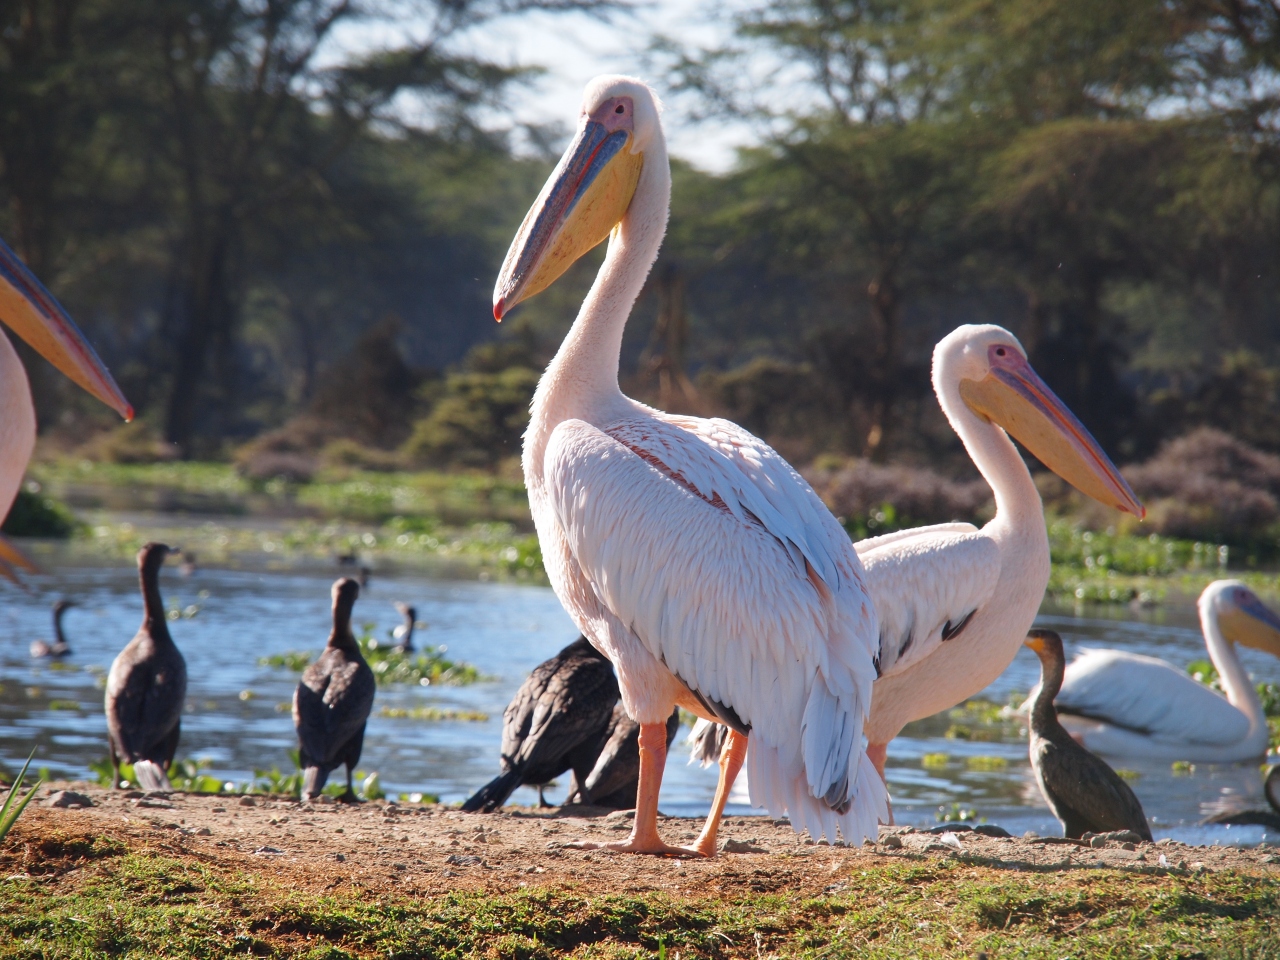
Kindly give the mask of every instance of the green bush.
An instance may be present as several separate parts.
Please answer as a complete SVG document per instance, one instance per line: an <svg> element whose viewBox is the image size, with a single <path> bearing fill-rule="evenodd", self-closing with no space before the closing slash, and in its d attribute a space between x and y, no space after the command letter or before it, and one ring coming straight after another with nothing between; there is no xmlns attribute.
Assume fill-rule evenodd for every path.
<svg viewBox="0 0 1280 960"><path fill-rule="evenodd" d="M5 534L16 537L37 537L59 539L71 538L80 524L68 508L52 499L26 489L21 489L0 529Z"/></svg>
<svg viewBox="0 0 1280 960"><path fill-rule="evenodd" d="M539 378L537 371L522 367L512 367L496 372L459 372L448 376L438 399L427 417L418 421L401 451L409 461L425 466L491 467L503 459L520 455L522 435L528 423L530 403Z"/></svg>

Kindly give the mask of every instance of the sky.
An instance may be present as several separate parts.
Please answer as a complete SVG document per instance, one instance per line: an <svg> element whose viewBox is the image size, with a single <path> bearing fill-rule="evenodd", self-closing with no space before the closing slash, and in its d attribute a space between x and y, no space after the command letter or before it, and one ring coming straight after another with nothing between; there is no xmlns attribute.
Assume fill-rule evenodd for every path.
<svg viewBox="0 0 1280 960"><path fill-rule="evenodd" d="M505 65L541 67L545 72L530 83L512 89L507 113L518 124L560 124L567 132L575 125L583 89L589 80L600 73L626 73L647 80L662 93L661 68L647 53L654 34L669 36L690 47L714 47L732 40L731 8L744 0L699 3L692 0L640 0L629 12L612 14L607 22L581 13L553 14L532 13L491 22L463 36L455 47ZM670 153L710 172L722 172L734 165L736 148L757 141L758 131L746 123L693 120L682 102L669 98L664 120ZM348 53L396 44L397 38L384 22L372 31L357 26L335 37L337 47ZM415 31L411 21L402 28L410 35Z"/></svg>

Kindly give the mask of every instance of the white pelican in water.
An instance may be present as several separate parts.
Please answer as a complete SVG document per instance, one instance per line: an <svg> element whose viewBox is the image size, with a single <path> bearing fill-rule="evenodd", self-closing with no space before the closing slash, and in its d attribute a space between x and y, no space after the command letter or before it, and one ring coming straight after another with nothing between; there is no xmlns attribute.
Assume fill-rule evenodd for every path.
<svg viewBox="0 0 1280 960"><path fill-rule="evenodd" d="M899 531L856 543L880 622L871 712L866 727L869 754L883 778L887 746L906 723L935 714L979 693L1005 670L1022 645L1042 601L1050 573L1050 553L1041 500L1028 469L1008 434L1018 439L1045 465L1093 499L1141 517L1145 512L1118 471L1087 430L1033 370L1017 338L995 325L964 325L937 343L933 357L933 385L941 408L994 495L997 513L981 530L968 523L950 523ZM689 735L704 762L711 746L701 728Z"/></svg>
<svg viewBox="0 0 1280 960"><path fill-rule="evenodd" d="M1236 653L1236 642L1280 657L1280 617L1238 580L1219 580L1206 587L1198 601L1199 615L1208 655L1217 670L1225 697L1162 660L1112 649L1086 650L1067 667L1063 686L1055 701L1062 724L1091 751L1108 756L1225 763L1260 759L1266 754L1269 740L1267 720L1255 688Z"/></svg>
<svg viewBox="0 0 1280 960"><path fill-rule="evenodd" d="M0 320L73 381L130 421L134 412L103 364L70 317L7 245L0 241ZM6 515L16 497L35 443L36 433L35 412L26 371L8 338L0 331L0 519ZM18 551L0 537L0 575L15 580L14 567L31 568L31 563Z"/></svg>
<svg viewBox="0 0 1280 960"><path fill-rule="evenodd" d="M635 822L630 838L610 847L631 852L715 854L715 825L751 733L750 780L753 802L779 814L788 810L795 830L859 843L887 813L885 788L863 750L863 725L875 672L876 617L862 580L863 571L849 538L805 481L769 446L730 422L667 415L623 396L617 381L623 328L658 252L667 222L671 179L657 99L644 83L624 77L600 77L586 87L577 134L513 240L495 288L494 315L499 320L517 303L547 287L574 261L608 236L608 253L579 315L536 390L523 455L525 481L550 583L579 628L616 667L624 708L640 725L640 770ZM657 834L656 810L665 757L667 720L675 704L734 728L722 757L721 787L705 832L691 848L668 847Z"/></svg>

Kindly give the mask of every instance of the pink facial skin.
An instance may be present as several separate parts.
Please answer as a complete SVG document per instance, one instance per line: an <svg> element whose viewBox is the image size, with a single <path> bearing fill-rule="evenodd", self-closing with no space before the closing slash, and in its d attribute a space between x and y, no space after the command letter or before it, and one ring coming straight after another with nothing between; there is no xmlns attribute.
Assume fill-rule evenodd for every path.
<svg viewBox="0 0 1280 960"><path fill-rule="evenodd" d="M632 98L628 96L621 96L607 99L588 117L591 121L599 123L610 133L621 130L634 133L634 106Z"/></svg>

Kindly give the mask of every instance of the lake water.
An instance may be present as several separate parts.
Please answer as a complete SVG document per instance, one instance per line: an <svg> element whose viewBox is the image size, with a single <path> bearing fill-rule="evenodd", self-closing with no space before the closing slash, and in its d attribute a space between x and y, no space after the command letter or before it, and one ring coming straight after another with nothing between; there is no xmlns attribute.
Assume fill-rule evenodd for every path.
<svg viewBox="0 0 1280 960"><path fill-rule="evenodd" d="M381 687L366 737L361 768L378 771L388 793L420 791L458 802L495 774L503 708L531 668L577 636L549 588L426 579L419 575L378 571L356 606L355 623L374 623L381 637L400 621L392 601L411 602L429 627L414 637L420 647L446 645L448 658L470 662L491 679L468 687ZM199 614L170 624L187 661L190 679L179 756L209 759L212 774L224 780L247 781L258 768L292 769L287 751L296 745L288 705L298 675L257 664L260 656L292 650L319 651L327 635L333 570L251 571L203 569L189 578L166 566L161 585L169 607L199 604ZM0 612L0 762L15 771L35 745L37 761L57 778L90 777L89 764L107 756L100 677L139 624L141 613L135 571L121 566L58 566L28 580L29 593L5 586ZM912 725L890 748L888 773L898 822L933 826L942 810L958 804L1013 832L1061 833L1031 778L1024 739L984 742L947 738L948 719L937 718ZM1222 805L1265 809L1257 764L1197 766L1191 774L1173 774L1169 763L1127 763L1141 775L1133 785L1154 825L1154 834L1194 843L1254 843L1267 838L1260 827L1201 827L1198 821ZM1180 667L1205 654L1193 608L1189 602L1136 613L1125 609L1044 609L1038 623L1062 632L1070 654L1085 646L1114 646L1167 659ZM672 752L662 787L662 809L671 814L703 815L715 789L715 771L689 766L682 733ZM50 603L61 596L78 601L63 621L73 653L61 670L27 656L31 640L51 637ZM1033 686L1039 662L1025 649L985 695L998 703ZM432 707L488 713L486 722L425 721L378 716L379 707ZM1244 650L1245 665L1260 680L1280 681L1280 660ZM1004 758L999 769L972 769L968 757ZM737 790L731 813L750 814L743 791ZM930 753L950 755L943 766L921 764ZM525 787L512 802L536 803L535 791ZM553 799L563 795L564 785L547 793Z"/></svg>

